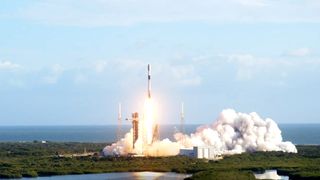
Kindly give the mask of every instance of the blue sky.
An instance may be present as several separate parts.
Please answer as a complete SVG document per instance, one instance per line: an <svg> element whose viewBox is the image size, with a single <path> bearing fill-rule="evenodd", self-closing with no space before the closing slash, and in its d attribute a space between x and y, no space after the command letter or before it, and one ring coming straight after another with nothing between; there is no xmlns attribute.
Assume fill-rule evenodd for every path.
<svg viewBox="0 0 320 180"><path fill-rule="evenodd" d="M146 92L146 67L148 63L152 64L153 82L153 93L159 108L159 119L161 123L179 123L179 108L182 101L185 105L186 122L194 124L212 123L223 109L232 108L241 112L256 112L264 118L270 117L279 123L319 123L320 77L320 2L316 0L295 1L283 0L208 0L200 1L164 0L160 1L132 0L115 1L111 0L38 0L23 0L19 1L1 0L0 8L0 125L86 125L115 124L117 117L117 103L122 102L124 116L129 116L132 111L141 111Z"/></svg>

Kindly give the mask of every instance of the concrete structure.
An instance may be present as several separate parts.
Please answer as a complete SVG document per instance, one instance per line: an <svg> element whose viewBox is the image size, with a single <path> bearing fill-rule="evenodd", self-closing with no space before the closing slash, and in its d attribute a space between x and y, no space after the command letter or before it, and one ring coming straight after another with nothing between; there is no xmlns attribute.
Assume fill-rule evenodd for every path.
<svg viewBox="0 0 320 180"><path fill-rule="evenodd" d="M184 149L180 149L179 155L181 155L191 157L196 157L194 156L194 152L193 148L182 148Z"/></svg>
<svg viewBox="0 0 320 180"><path fill-rule="evenodd" d="M135 148L135 143L137 140L139 136L139 116L137 112L133 113L132 114L132 119L133 135L133 148Z"/></svg>
<svg viewBox="0 0 320 180"><path fill-rule="evenodd" d="M220 153L215 151L214 147L212 146L194 146L193 148L185 149L180 149L180 153L178 154L186 156L191 157L202 159L217 160L222 159L222 157Z"/></svg>

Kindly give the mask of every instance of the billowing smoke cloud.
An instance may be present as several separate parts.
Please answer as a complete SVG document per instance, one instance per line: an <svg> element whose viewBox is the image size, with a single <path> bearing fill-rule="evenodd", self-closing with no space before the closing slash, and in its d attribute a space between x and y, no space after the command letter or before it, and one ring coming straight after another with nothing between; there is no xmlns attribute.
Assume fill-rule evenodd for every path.
<svg viewBox="0 0 320 180"><path fill-rule="evenodd" d="M133 148L133 138L132 133L133 133L131 128L130 132L127 133L124 138L117 142L109 146L106 146L103 151L104 155L119 155L138 154L142 154L148 156L173 156L179 154L179 151L181 146L182 145L177 142L173 142L168 139L167 138L160 141L155 142L150 145L143 146L143 145L140 139L137 140L135 144L135 148Z"/></svg>
<svg viewBox="0 0 320 180"><path fill-rule="evenodd" d="M240 153L248 151L275 151L292 152L296 153L297 151L296 147L290 142L283 142L282 139L281 132L277 125L273 120L268 118L264 120L256 113L244 114L246 113L238 113L231 109L227 109L222 111L216 122L215 122L210 126L202 126L198 128L196 132L190 135L186 135L179 133L175 134L176 140L184 147L188 148L194 146L202 146L207 145L215 147L216 151L222 154L229 154Z"/></svg>
<svg viewBox="0 0 320 180"><path fill-rule="evenodd" d="M273 120L268 118L264 120L256 113L244 114L246 113L238 113L231 109L227 109L222 111L216 121L211 125L201 126L197 128L196 132L189 135L180 133L176 133L174 136L176 141L174 143L168 139L162 140L141 148L132 149L132 130L128 133L125 136L122 140L109 146L105 147L104 152L105 155L110 155L114 154L123 155L130 153L144 154L150 156L163 156L178 155L180 148L191 148L194 146L211 146L220 154L236 154L244 152L263 151L279 151L295 153L298 152L296 148L290 141L283 142L281 134L281 131L277 125ZM141 147L139 139L134 146L136 147Z"/></svg>

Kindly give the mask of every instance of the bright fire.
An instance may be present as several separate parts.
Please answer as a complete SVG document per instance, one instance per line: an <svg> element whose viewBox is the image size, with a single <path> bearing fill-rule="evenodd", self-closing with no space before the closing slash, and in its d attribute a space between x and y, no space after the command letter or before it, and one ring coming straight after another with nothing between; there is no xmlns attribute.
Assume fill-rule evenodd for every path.
<svg viewBox="0 0 320 180"><path fill-rule="evenodd" d="M147 98L144 105L144 117L143 121L144 121L145 138L145 142L149 145L152 143L153 135L153 131L155 123L155 104L152 98Z"/></svg>

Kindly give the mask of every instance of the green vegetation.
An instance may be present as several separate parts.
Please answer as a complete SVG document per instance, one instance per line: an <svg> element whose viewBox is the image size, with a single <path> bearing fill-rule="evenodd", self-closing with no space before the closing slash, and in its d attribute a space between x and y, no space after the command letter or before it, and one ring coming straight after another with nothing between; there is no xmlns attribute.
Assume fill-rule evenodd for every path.
<svg viewBox="0 0 320 180"><path fill-rule="evenodd" d="M254 179L252 171L263 171L267 169L277 169L279 174L284 175L288 175L292 179L313 179L320 178L320 146L297 146L299 153L295 154L276 152L264 152L246 153L238 155L226 156L223 160L217 161L207 161L180 156L170 157L103 157L99 156L99 151L107 144L99 143L60 143L50 142L43 144L39 142L30 142L26 143L0 143L0 178L11 178L30 177L54 175L74 174L116 172L141 171L156 171L186 173L191 173L194 175L188 179ZM97 152L93 155L89 156L71 156L75 154L83 153L85 149L88 153Z"/></svg>

